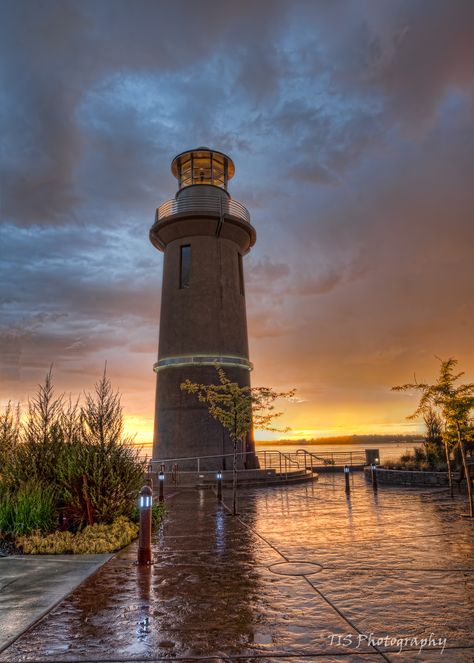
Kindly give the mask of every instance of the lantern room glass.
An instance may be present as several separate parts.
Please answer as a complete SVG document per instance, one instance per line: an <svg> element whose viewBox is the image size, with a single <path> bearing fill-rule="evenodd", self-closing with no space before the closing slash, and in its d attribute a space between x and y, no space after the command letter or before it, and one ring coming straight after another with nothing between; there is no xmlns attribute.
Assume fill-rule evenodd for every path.
<svg viewBox="0 0 474 663"><path fill-rule="evenodd" d="M232 161L225 155L221 153L202 149L197 149L177 156L174 160L172 166L172 171L178 180L180 189L188 186L201 184L217 186L226 190L228 181L233 174L234 168Z"/></svg>

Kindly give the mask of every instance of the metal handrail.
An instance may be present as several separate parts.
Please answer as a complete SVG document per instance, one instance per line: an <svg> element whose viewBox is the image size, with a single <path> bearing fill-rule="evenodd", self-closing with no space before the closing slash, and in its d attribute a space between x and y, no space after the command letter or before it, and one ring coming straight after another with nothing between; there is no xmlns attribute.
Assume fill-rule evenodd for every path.
<svg viewBox="0 0 474 663"><path fill-rule="evenodd" d="M364 464L366 458L365 451L360 451L330 452L325 454L317 455L304 449L298 449L295 454L304 454L305 464L306 462L306 456L310 456L310 462L314 459L320 462L314 462L315 466L322 465L348 465L350 466Z"/></svg>
<svg viewBox="0 0 474 663"><path fill-rule="evenodd" d="M272 469L279 470L279 474L286 474L290 471L292 465L300 469L299 459L297 457L292 457L292 453L284 453L277 450L262 450L254 453L260 460L263 456L263 469ZM181 472L179 463L185 461L196 461L196 471L201 472L201 460L214 459L232 458L234 454L229 452L228 454L222 454L202 456L186 457L170 458L154 460L150 460L148 464L149 471L153 471L154 466L159 468L168 466L171 469L175 464L177 471ZM249 456L249 452L238 452L236 457ZM269 456L269 462L267 462L267 453ZM276 457L274 462L272 455ZM237 470L239 473L243 470Z"/></svg>
<svg viewBox="0 0 474 663"><path fill-rule="evenodd" d="M292 466L296 466L298 470L303 469L306 475L308 473L313 474L311 469L304 461L303 468L301 468L300 461L297 452L282 452L278 450L262 450L255 452L261 462L263 461L263 469L273 469L277 470L279 474L287 476L288 472L292 470Z"/></svg>
<svg viewBox="0 0 474 663"><path fill-rule="evenodd" d="M196 193L191 196L168 200L157 208L155 218L155 222L159 222L177 214L192 212L202 213L206 212L223 217L226 215L230 215L250 224L250 215L246 207L239 202L233 199L225 199L219 195L200 194Z"/></svg>

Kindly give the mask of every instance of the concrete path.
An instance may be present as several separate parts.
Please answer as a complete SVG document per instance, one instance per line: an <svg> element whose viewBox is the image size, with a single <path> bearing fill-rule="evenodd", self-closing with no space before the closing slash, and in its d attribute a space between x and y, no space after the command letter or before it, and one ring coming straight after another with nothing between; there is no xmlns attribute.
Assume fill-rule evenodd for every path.
<svg viewBox="0 0 474 663"><path fill-rule="evenodd" d="M474 526L461 515L465 512L465 496L452 501L443 490L380 488L376 494L360 474L353 476L351 496L345 497L343 477L328 475L309 485L240 491L240 515L234 519L209 490L186 490L168 498L169 517L154 542L155 565L149 569L135 567L136 543L114 557L37 624L0 655L0 661L187 661L201 659L216 662L234 660L263 663L321 661L327 663L387 661L394 663L430 662L465 663L474 661Z"/></svg>
<svg viewBox="0 0 474 663"><path fill-rule="evenodd" d="M20 556L0 557L0 652L4 650L28 628L39 620L86 578L97 570L112 555L54 555L34 556Z"/></svg>

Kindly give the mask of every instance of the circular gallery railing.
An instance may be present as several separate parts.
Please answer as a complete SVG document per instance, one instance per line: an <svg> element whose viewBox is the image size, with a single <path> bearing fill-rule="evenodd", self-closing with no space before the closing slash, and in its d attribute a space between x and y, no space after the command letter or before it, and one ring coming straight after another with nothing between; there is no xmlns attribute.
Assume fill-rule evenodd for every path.
<svg viewBox="0 0 474 663"><path fill-rule="evenodd" d="M179 214L196 212L201 214L206 212L223 217L226 215L230 215L250 224L250 214L244 205L233 199L224 199L220 196L214 196L206 194L196 194L188 197L168 200L158 207L155 218L156 222L164 220L174 215Z"/></svg>
<svg viewBox="0 0 474 663"><path fill-rule="evenodd" d="M237 356L229 355L222 356L210 355L187 355L183 356L164 357L157 362L153 366L155 373L165 368L187 366L206 365L219 367L226 366L242 368L250 371L253 370L253 364L248 359Z"/></svg>

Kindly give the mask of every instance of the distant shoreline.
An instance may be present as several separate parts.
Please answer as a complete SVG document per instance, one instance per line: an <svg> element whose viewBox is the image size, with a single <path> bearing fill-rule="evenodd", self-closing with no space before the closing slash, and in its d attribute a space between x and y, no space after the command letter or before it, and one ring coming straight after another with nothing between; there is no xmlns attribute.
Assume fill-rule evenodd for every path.
<svg viewBox="0 0 474 663"><path fill-rule="evenodd" d="M387 436L367 435L368 436L360 435L322 438L293 440L255 440L256 447L271 446L275 447L284 446L327 446L331 445L335 446L340 445L373 445L404 444L409 445L417 443L421 443L423 439L422 435L414 435ZM151 447L153 442L136 442L137 445Z"/></svg>
<svg viewBox="0 0 474 663"><path fill-rule="evenodd" d="M398 437L386 436L356 436L336 438L323 438L308 440L293 440L255 441L256 446L316 446L339 445L372 445L376 444L380 445L389 444L411 444L422 441L421 435L414 435L412 436L402 436Z"/></svg>

